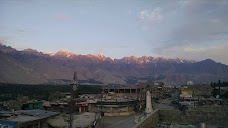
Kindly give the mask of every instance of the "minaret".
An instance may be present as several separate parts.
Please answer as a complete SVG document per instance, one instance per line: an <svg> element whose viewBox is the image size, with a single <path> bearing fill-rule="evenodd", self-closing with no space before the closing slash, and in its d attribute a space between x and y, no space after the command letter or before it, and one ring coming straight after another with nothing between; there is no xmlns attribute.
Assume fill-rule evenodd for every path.
<svg viewBox="0 0 228 128"><path fill-rule="evenodd" d="M146 114L148 114L152 112L153 111L152 108L151 95L150 91L148 89L146 92L146 109L145 110Z"/></svg>

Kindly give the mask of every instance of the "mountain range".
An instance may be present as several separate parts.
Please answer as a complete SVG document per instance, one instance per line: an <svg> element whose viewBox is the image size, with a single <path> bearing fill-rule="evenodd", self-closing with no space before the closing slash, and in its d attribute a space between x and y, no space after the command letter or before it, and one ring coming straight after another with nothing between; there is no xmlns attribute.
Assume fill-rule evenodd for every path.
<svg viewBox="0 0 228 128"><path fill-rule="evenodd" d="M90 54L86 55L77 54L64 50L59 51L55 53L50 53L40 52L33 49L17 50L7 45L0 44L0 82L3 83L35 84L40 84L44 83L53 84L65 84L69 82L73 79L73 72L77 71L80 82L84 82L104 84L136 84L136 83L148 80L164 82L166 84L170 84L174 85L179 84L186 84L187 81L192 81L195 83L208 83L220 80L224 81L228 81L228 66L224 64L216 62L210 59L199 61L187 60L178 58L174 59L161 57L154 57L148 56L138 57L132 56L119 59L113 59L102 54L98 54L94 55Z"/></svg>

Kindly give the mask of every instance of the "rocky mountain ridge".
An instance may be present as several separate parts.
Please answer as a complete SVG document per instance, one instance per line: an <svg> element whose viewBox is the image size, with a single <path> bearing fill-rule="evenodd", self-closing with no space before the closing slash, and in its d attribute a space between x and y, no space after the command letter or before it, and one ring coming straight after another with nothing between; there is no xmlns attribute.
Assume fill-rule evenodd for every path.
<svg viewBox="0 0 228 128"><path fill-rule="evenodd" d="M0 45L0 82L5 83L27 83L31 84L42 83L64 83L64 81L72 80L72 73L77 70L79 79L83 81L91 81L100 83L117 84L135 84L141 81L150 80L161 81L167 84L184 84L191 79L195 83L209 83L213 81L217 81L219 79L224 80L228 80L228 66L214 61L210 59L198 62L190 60L186 60L178 58L174 59L159 57L153 57L149 56L137 57L132 56L119 59L113 59L102 54L93 55L91 54L85 55L77 54L64 50L54 53L47 53L39 52L36 50L31 49L27 49L20 51L5 45Z"/></svg>

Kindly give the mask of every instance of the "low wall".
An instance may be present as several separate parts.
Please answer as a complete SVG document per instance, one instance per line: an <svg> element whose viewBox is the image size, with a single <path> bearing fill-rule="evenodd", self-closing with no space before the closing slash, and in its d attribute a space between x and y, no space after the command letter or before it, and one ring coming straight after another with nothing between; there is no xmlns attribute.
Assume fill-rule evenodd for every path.
<svg viewBox="0 0 228 128"><path fill-rule="evenodd" d="M196 108L197 110L206 111L217 111L228 112L228 106L224 106L220 105L216 106L205 105L203 106L199 106Z"/></svg>
<svg viewBox="0 0 228 128"><path fill-rule="evenodd" d="M159 116L159 121L162 122L166 122L171 124L172 123L177 123L181 121L181 112L178 110L159 110L159 114L158 118Z"/></svg>
<svg viewBox="0 0 228 128"><path fill-rule="evenodd" d="M192 111L187 111L186 114L185 118L186 122L191 123L197 123L204 122L209 125L211 124L212 125L224 126L228 126L228 112L222 111L204 111L194 110L190 110Z"/></svg>
<svg viewBox="0 0 228 128"><path fill-rule="evenodd" d="M156 128L157 124L160 123L165 122L169 124L174 123L185 124L189 124L198 125L203 122L207 124L205 125L210 125L224 127L228 127L228 109L226 106L225 108L216 106L216 107L201 108L193 110L187 110L185 113L178 110L156 110L140 122L137 124L136 124L134 128Z"/></svg>
<svg viewBox="0 0 228 128"><path fill-rule="evenodd" d="M104 116L126 116L136 113L134 111L131 111L127 112L118 112L114 113L116 112L110 113L104 113Z"/></svg>
<svg viewBox="0 0 228 128"><path fill-rule="evenodd" d="M156 128L156 127L159 122L159 113L158 109L156 110L152 113L150 114L140 122L136 124L133 128Z"/></svg>
<svg viewBox="0 0 228 128"><path fill-rule="evenodd" d="M214 109L213 111L210 110L209 112L207 109L201 110L188 110L184 113L180 111L176 110L159 110L159 121L162 122L172 123L189 124L193 124L197 125L200 123L204 122L208 125L212 125L223 126L228 126L228 121L227 123L228 117L228 111L221 111L215 108Z"/></svg>

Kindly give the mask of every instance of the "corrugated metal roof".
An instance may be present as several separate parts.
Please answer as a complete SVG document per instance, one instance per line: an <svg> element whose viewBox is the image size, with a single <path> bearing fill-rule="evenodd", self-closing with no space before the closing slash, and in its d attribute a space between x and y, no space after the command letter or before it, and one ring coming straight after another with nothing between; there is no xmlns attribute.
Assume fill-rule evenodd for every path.
<svg viewBox="0 0 228 128"><path fill-rule="evenodd" d="M15 112L19 113L18 112L22 114L23 115L36 116L34 117L45 118L49 117L60 114L57 112L48 111L42 110L37 110L39 109L35 110L20 110Z"/></svg>
<svg viewBox="0 0 228 128"><path fill-rule="evenodd" d="M9 116L11 117L4 119L10 121L23 122L27 122L31 121L38 120L54 116L58 115L60 113L48 111L42 110L18 110L20 111L15 111L14 114L16 115Z"/></svg>

